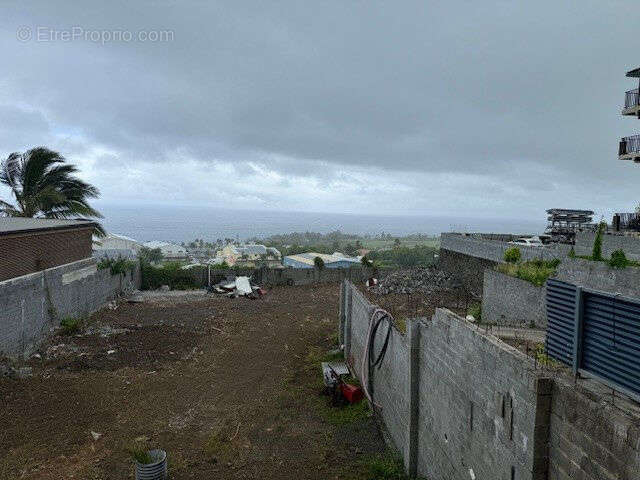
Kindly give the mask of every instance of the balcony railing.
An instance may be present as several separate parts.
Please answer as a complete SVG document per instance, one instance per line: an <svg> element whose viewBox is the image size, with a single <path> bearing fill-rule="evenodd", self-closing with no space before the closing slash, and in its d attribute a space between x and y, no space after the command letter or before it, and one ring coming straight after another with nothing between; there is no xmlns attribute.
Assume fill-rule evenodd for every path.
<svg viewBox="0 0 640 480"><path fill-rule="evenodd" d="M640 135L634 135L636 136L625 137L621 139L619 147L619 156L638 153L640 157Z"/></svg>
<svg viewBox="0 0 640 480"><path fill-rule="evenodd" d="M633 90L627 91L625 94L625 109L634 107L640 105L640 99L639 92L638 88Z"/></svg>

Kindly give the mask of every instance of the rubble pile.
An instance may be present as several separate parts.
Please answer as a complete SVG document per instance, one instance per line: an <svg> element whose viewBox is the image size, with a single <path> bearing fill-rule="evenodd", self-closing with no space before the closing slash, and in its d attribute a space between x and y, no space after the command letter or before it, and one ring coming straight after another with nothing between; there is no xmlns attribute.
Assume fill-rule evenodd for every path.
<svg viewBox="0 0 640 480"><path fill-rule="evenodd" d="M370 289L374 293L383 295L393 293L409 294L416 293L431 293L443 290L448 290L459 287L459 283L447 274L435 267L415 268L398 270L390 273L384 277L378 280L378 284Z"/></svg>

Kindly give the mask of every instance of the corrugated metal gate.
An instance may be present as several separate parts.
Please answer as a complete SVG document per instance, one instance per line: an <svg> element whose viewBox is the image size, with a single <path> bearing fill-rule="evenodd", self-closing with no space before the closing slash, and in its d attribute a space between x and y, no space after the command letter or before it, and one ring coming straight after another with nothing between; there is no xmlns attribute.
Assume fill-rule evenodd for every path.
<svg viewBox="0 0 640 480"><path fill-rule="evenodd" d="M546 342L546 349L549 356L572 367L574 372L597 378L611 387L640 400L640 302L634 299L585 289L577 286L551 279L547 283L547 308L548 326Z"/></svg>

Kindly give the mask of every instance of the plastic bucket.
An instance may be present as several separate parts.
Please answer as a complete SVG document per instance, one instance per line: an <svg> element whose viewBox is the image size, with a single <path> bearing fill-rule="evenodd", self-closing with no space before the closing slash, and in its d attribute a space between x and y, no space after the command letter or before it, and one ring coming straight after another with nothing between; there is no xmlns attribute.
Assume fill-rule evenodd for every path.
<svg viewBox="0 0 640 480"><path fill-rule="evenodd" d="M136 480L166 480L167 476L167 453L163 450L155 449L148 452L152 460L152 463L146 464L142 464L136 461L135 464L135 476Z"/></svg>

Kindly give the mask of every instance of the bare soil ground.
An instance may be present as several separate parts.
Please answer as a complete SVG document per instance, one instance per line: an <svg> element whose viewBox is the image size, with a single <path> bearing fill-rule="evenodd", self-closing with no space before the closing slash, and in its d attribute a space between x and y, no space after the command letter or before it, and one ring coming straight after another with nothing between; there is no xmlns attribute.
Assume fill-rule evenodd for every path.
<svg viewBox="0 0 640 480"><path fill-rule="evenodd" d="M79 335L56 336L40 349L41 358L29 360L34 376L21 380L0 377L0 479L133 479L133 466L125 448L136 442L149 448L160 447L168 451L171 479L204 478L317 479L370 478L365 465L387 453L375 424L363 408L334 411L319 393L321 383L319 360L335 343L339 286L323 286L274 288L262 300L234 299L211 295L161 296L139 303L120 303L116 309L105 309L93 315ZM101 434L96 441L90 432Z"/></svg>

